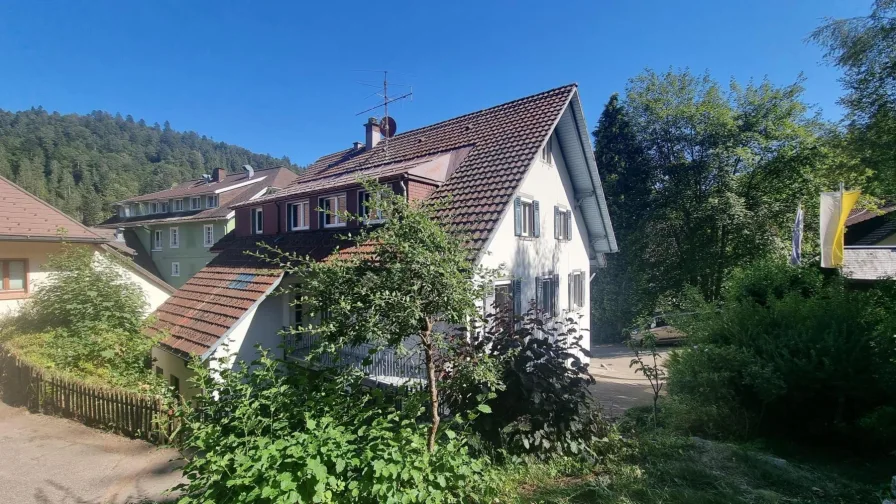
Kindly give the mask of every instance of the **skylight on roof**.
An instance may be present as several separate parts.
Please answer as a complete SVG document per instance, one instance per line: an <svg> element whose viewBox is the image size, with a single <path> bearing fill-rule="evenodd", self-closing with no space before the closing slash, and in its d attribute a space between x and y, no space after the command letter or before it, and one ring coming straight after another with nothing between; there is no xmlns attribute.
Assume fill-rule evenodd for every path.
<svg viewBox="0 0 896 504"><path fill-rule="evenodd" d="M248 287L249 283L253 282L256 276L255 274L242 273L244 274L239 274L236 278L229 283L228 288L240 290L244 290Z"/></svg>

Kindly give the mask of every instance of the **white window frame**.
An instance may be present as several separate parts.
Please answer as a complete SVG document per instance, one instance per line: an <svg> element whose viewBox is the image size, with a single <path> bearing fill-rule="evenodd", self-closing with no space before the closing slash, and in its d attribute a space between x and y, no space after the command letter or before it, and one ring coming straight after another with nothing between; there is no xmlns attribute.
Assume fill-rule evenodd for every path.
<svg viewBox="0 0 896 504"><path fill-rule="evenodd" d="M307 222L303 222L300 226L300 222L305 220L305 216L307 215L309 220L311 215L309 205L310 207L310 200L304 200L292 202L287 205L287 219L290 232L291 231L306 230L310 228L310 222ZM299 222L295 222L293 218L293 208L297 209L296 218Z"/></svg>
<svg viewBox="0 0 896 504"><path fill-rule="evenodd" d="M207 195L206 198L206 208L217 208L219 205L219 199L217 194L212 194L214 195Z"/></svg>
<svg viewBox="0 0 896 504"><path fill-rule="evenodd" d="M202 199L201 195L196 197L191 197L190 200L190 210L200 210L202 207Z"/></svg>
<svg viewBox="0 0 896 504"><path fill-rule="evenodd" d="M322 203L321 207L324 213L323 222L324 220L323 228L329 228L344 227L347 223L340 217L342 216L331 214L326 212L326 205ZM336 211L337 213L346 209L343 208L339 208L338 205L339 198L342 197L346 202L347 207L347 193L339 193L320 197L319 200L326 201L332 200L335 201ZM332 219L336 221L329 224L325 222L329 219ZM334 211L331 204L330 211Z"/></svg>
<svg viewBox="0 0 896 504"><path fill-rule="evenodd" d="M172 262L171 265L171 276L174 277L179 277L180 275L180 263L178 262Z"/></svg>
<svg viewBox="0 0 896 504"><path fill-rule="evenodd" d="M574 270L570 272L569 278L570 284L568 288L568 293L570 297L568 302L570 311L579 311L584 308L585 300L586 278L584 270ZM581 290L577 292L576 290L575 277L580 277L581 281L580 285Z"/></svg>
<svg viewBox="0 0 896 504"><path fill-rule="evenodd" d="M180 212L184 210L184 200L182 199L177 199L173 200L173 211L176 212Z"/></svg>
<svg viewBox="0 0 896 504"><path fill-rule="evenodd" d="M541 150L540 157L541 161L547 164L551 165L553 156L552 155L552 136L548 138L546 143Z"/></svg>
<svg viewBox="0 0 896 504"><path fill-rule="evenodd" d="M211 247L214 243L214 224L207 224L203 226L203 247Z"/></svg>
<svg viewBox="0 0 896 504"><path fill-rule="evenodd" d="M179 228L175 226L169 228L169 248L179 248Z"/></svg>
<svg viewBox="0 0 896 504"><path fill-rule="evenodd" d="M162 229L154 229L153 232L153 236L152 251L159 251L163 250L162 245Z"/></svg>
<svg viewBox="0 0 896 504"><path fill-rule="evenodd" d="M524 198L520 198L520 223L521 237L534 237L534 223L535 219L534 208L534 200Z"/></svg>
<svg viewBox="0 0 896 504"><path fill-rule="evenodd" d="M150 208L149 213L151 214L155 214L159 213L159 203L157 202L151 202L150 204Z"/></svg>
<svg viewBox="0 0 896 504"><path fill-rule="evenodd" d="M364 205L363 198L370 193L365 190L358 190L358 214L363 217L364 222L367 224L375 224L384 222L385 220L381 210L376 210L377 214L377 218L370 218L366 213L370 210Z"/></svg>
<svg viewBox="0 0 896 504"><path fill-rule="evenodd" d="M263 207L256 207L251 210L252 223L252 227L253 233L259 235L264 233L264 216Z"/></svg>
<svg viewBox="0 0 896 504"><path fill-rule="evenodd" d="M168 213L169 211L169 201L165 201L160 203L160 213Z"/></svg>

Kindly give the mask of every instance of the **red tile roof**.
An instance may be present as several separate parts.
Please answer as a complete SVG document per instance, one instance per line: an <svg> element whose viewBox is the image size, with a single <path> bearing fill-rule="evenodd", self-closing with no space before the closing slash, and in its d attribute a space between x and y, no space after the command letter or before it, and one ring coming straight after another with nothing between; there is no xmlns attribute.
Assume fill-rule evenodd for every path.
<svg viewBox="0 0 896 504"><path fill-rule="evenodd" d="M100 236L52 206L29 193L4 177L0 176L0 217L0 240L16 240L57 241L92 242L103 243L109 240Z"/></svg>
<svg viewBox="0 0 896 504"><path fill-rule="evenodd" d="M223 253L192 277L154 312L157 321L147 330L150 335L163 335L162 345L184 355L194 354L202 355L227 333L248 310L276 285L283 274L279 269L270 267L259 267L257 261L240 253Z"/></svg>

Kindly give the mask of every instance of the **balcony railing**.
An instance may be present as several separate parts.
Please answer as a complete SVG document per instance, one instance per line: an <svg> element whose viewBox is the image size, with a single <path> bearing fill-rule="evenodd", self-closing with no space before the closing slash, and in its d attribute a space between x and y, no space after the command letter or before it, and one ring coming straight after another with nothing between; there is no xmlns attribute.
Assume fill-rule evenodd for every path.
<svg viewBox="0 0 896 504"><path fill-rule="evenodd" d="M291 358L324 367L341 366L349 366L361 370L367 377L378 385L409 386L421 386L425 379L425 366L419 351L409 350L407 354L400 355L392 349L382 349L370 355L370 351L376 347L366 344L344 348L333 354L322 354L312 363L308 360L311 351L319 342L318 335L304 334L288 334L284 341L286 355Z"/></svg>

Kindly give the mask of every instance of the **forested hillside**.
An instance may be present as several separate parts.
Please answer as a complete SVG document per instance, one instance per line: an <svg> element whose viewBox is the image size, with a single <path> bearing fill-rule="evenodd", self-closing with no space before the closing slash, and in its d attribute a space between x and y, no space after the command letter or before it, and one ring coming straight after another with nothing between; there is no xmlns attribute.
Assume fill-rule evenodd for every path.
<svg viewBox="0 0 896 504"><path fill-rule="evenodd" d="M279 166L297 168L286 156L280 159L253 153L246 149L211 139L193 132L176 132L168 124L148 126L144 121L98 111L86 115L50 113L39 107L19 112L0 111L0 174L88 225L95 224L105 219L111 210L110 203L138 194L165 189L176 183L197 178L214 168L223 167L232 172L239 170L248 163L257 169Z"/></svg>

